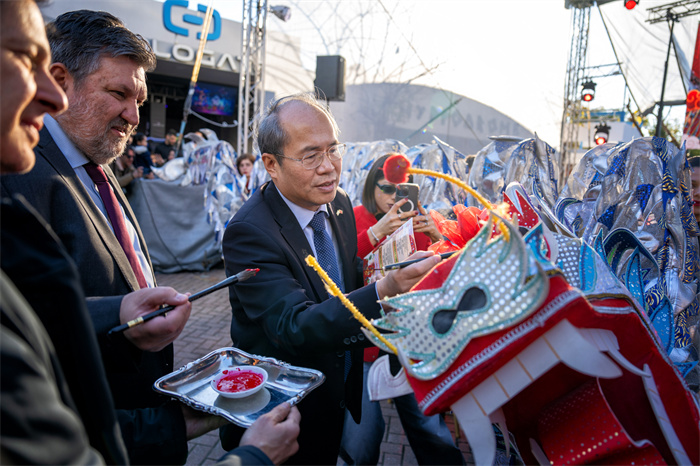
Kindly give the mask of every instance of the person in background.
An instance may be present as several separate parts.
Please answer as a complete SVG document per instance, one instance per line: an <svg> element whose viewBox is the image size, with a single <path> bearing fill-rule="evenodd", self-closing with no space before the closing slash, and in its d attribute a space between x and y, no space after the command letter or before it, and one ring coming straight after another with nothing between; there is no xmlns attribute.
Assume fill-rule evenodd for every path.
<svg viewBox="0 0 700 466"><path fill-rule="evenodd" d="M255 160L255 156L251 154L241 154L236 160L236 167L240 176L245 178L245 187L244 192L246 196L249 196L252 190L252 185L253 181L251 176L253 171Z"/></svg>
<svg viewBox="0 0 700 466"><path fill-rule="evenodd" d="M120 186L126 195L130 193L129 187L132 180L143 177L143 167L136 167L133 165L135 154L133 147L127 145L124 153L110 164L110 168L117 179ZM149 176L153 177L152 172Z"/></svg>
<svg viewBox="0 0 700 466"><path fill-rule="evenodd" d="M390 154L386 154L375 161L369 170L362 193L362 204L353 208L357 224L357 235L358 253L360 257L364 257L372 251L376 246L400 227L408 220L412 220L417 250L426 250L434 242L441 240L442 236L432 219L421 205L418 206L419 211L403 212L399 208L408 201L404 199L396 201L397 186L385 180L382 170L384 163Z"/></svg>
<svg viewBox="0 0 700 466"><path fill-rule="evenodd" d="M165 136L165 140L156 146L153 152L154 158L157 153L160 157L159 160L163 163L156 163L156 166L160 166L168 161L173 160L176 156L176 151L178 139L178 134L176 130L170 129ZM181 152L178 156L178 157L182 156Z"/></svg>
<svg viewBox="0 0 700 466"><path fill-rule="evenodd" d="M438 241L442 236L431 218L419 204L419 211L405 213L398 210L407 200L396 201L397 186L385 180L383 166L390 153L375 160L367 175L362 195L362 204L354 208L357 225L357 239L359 256L364 257L382 240L408 221L413 222L417 250L426 250L434 241ZM455 445L450 431L440 415L426 416L421 412L412 393L394 399L397 411L408 440L419 464L463 464L464 460L461 452ZM385 428L385 423L379 402L370 401L366 386L363 386L361 423L356 423L346 411L340 457L348 464L377 464ZM364 350L364 375L366 379L372 363L379 357L379 348L373 347ZM398 372L401 367L395 355L390 355L390 365L393 372Z"/></svg>
<svg viewBox="0 0 700 466"><path fill-rule="evenodd" d="M134 150L135 156L133 165L137 168L142 168L144 177L151 179L153 178L152 167L157 166L154 162L154 159L148 147L148 141L146 135L143 133L136 133L133 137L134 145L132 146Z"/></svg>

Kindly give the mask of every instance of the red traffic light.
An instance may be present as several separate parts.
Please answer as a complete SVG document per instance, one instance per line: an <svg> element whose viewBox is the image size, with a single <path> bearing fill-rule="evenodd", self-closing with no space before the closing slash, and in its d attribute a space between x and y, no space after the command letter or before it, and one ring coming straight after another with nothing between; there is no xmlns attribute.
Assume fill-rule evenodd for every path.
<svg viewBox="0 0 700 466"><path fill-rule="evenodd" d="M633 9L638 5L639 1L640 0L624 0L624 4L626 9L631 10Z"/></svg>

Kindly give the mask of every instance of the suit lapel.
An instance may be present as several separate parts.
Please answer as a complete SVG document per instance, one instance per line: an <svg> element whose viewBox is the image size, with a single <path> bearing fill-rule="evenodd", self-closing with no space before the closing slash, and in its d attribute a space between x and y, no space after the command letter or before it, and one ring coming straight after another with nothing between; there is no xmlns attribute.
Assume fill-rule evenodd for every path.
<svg viewBox="0 0 700 466"><path fill-rule="evenodd" d="M307 239L296 218L282 198L273 183L269 182L264 188L263 196L270 209L273 217L280 227L280 233L292 250L300 263L308 280L311 284L317 300L319 302L327 299L328 294L322 280L312 268L306 265L305 260L306 256L313 254L313 250L309 244Z"/></svg>
<svg viewBox="0 0 700 466"><path fill-rule="evenodd" d="M109 225L107 220L91 198L85 187L54 141L47 129L43 128L40 140L41 142L36 152L46 160L60 176L79 206L86 212L100 238L107 248L132 289L137 291L140 287L126 255ZM115 180L111 170L107 170L111 176L110 180ZM119 198L121 190L115 190ZM144 244L139 231L139 240ZM128 209L133 219L133 213L130 208Z"/></svg>
<svg viewBox="0 0 700 466"><path fill-rule="evenodd" d="M352 290L355 285L353 282L356 271L353 270L354 264L354 258L351 254L353 248L349 247L344 247L344 245L350 245L357 241L355 229L347 220L351 217L347 217L353 212L345 212L341 207L338 194L335 199L328 206L329 220L335 235L339 249L338 254L341 260L345 290Z"/></svg>

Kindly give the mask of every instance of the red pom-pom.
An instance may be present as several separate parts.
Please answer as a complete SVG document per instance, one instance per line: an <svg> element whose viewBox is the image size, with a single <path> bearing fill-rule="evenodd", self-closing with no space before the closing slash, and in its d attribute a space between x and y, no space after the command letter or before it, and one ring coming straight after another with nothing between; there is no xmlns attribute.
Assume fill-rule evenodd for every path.
<svg viewBox="0 0 700 466"><path fill-rule="evenodd" d="M408 170L410 167L410 162L403 154L394 154L387 158L383 167L384 176L387 181L395 184L406 183L409 177Z"/></svg>

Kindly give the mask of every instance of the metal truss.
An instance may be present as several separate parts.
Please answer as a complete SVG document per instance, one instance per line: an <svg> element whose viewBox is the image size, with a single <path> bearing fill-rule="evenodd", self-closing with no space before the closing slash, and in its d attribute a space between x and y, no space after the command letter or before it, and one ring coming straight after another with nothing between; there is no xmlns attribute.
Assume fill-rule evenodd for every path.
<svg viewBox="0 0 700 466"><path fill-rule="evenodd" d="M241 154L250 152L249 147L253 120L261 111L264 104L265 86L264 82L265 66L266 24L268 9L268 0L243 0L241 68L240 66L237 144L236 150Z"/></svg>
<svg viewBox="0 0 700 466"><path fill-rule="evenodd" d="M572 7L572 38L567 69L560 140L561 164L562 174L567 175L569 167L574 165L578 145L577 130L577 122L580 118L582 107L580 95L580 87L584 78L590 23L590 5L582 8Z"/></svg>

